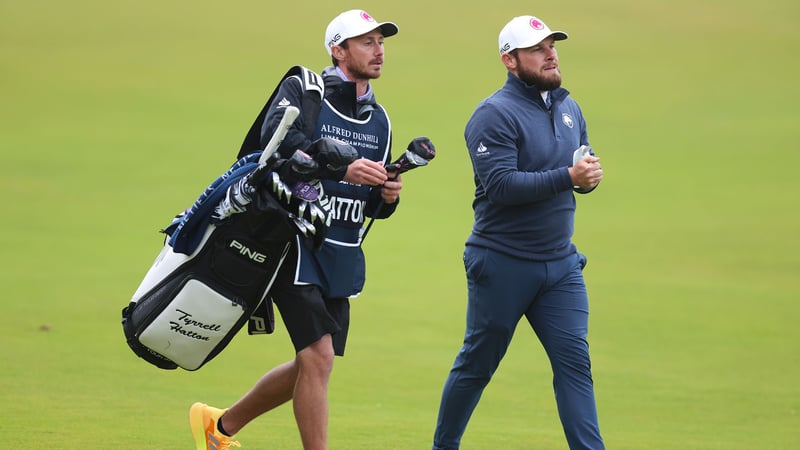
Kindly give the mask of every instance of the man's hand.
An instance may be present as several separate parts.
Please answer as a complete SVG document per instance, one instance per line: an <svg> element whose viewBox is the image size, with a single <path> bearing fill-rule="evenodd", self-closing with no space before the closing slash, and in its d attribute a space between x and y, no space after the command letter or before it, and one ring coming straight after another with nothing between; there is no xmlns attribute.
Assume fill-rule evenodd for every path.
<svg viewBox="0 0 800 450"><path fill-rule="evenodd" d="M389 179L384 183L381 191L381 195L383 199L386 204L391 204L396 202L399 196L400 192L402 188L402 180L400 175L395 172L389 172Z"/></svg>
<svg viewBox="0 0 800 450"><path fill-rule="evenodd" d="M365 158L361 158L355 160L347 166L347 170L343 180L352 184L377 186L382 185L388 180L388 175L386 170L382 164Z"/></svg>
<svg viewBox="0 0 800 450"><path fill-rule="evenodd" d="M583 190L590 190L597 186L603 177L603 171L599 162L599 158L595 156L586 156L578 161L576 164L568 169L573 186Z"/></svg>

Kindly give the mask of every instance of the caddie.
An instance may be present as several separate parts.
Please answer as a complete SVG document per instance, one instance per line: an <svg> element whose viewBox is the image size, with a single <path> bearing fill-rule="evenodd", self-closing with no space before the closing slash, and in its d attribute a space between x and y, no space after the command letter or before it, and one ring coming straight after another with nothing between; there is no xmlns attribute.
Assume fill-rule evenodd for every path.
<svg viewBox="0 0 800 450"><path fill-rule="evenodd" d="M393 214L399 202L402 180L398 173L386 170L384 166L391 160L392 130L386 110L377 102L372 81L381 77L385 57L384 40L399 33L397 25L391 22L378 22L365 11L356 9L341 13L330 22L324 34L324 47L333 64L318 74L308 70L284 80L248 135L240 155L262 148L281 118L286 106L297 106L303 110L278 150L286 159L298 149L304 150L319 138L328 138L347 143L356 149L360 157L341 170L333 170L322 178L322 204L329 206L331 221L325 241L317 253L300 241L296 242L278 274L270 294L278 309L296 351L295 358L268 371L254 386L229 408L221 409L197 402L190 408L190 422L198 449L224 448L237 444L232 437L255 418L291 400L304 449L327 449L328 404L327 391L335 355L344 355L350 320L350 299L361 292L365 281L365 263L359 234L366 217L387 218ZM315 105L307 92L322 89L322 101Z"/></svg>

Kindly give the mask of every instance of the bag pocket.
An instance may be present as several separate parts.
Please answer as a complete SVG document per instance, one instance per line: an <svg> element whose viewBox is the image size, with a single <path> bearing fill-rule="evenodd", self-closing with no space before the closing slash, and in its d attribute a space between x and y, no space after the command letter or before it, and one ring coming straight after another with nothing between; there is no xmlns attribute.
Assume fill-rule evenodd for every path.
<svg viewBox="0 0 800 450"><path fill-rule="evenodd" d="M224 347L241 327L246 319L246 310L243 305L233 301L200 280L189 278L169 303L138 335L138 339L144 346L173 361L179 366L190 371L196 370L219 352L218 347Z"/></svg>

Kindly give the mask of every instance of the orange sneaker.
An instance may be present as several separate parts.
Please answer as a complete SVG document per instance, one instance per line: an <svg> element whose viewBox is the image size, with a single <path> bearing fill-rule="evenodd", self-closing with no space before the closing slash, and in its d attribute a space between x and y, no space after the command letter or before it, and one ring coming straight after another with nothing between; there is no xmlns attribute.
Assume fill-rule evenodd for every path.
<svg viewBox="0 0 800 450"><path fill-rule="evenodd" d="M218 430L217 425L219 418L224 414L226 410L215 408L199 402L193 404L190 409L189 419L193 435L197 446L197 450L223 450L231 448L233 446L240 447L239 442L232 439L233 437L226 436Z"/></svg>

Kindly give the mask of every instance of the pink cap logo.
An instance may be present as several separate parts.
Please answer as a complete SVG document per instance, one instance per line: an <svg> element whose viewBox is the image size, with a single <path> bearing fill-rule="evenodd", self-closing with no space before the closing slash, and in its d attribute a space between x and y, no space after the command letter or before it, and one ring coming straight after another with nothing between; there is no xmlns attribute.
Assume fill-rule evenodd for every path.
<svg viewBox="0 0 800 450"><path fill-rule="evenodd" d="M368 22L374 22L374 20L367 12L363 11L362 10L360 14L362 19Z"/></svg>
<svg viewBox="0 0 800 450"><path fill-rule="evenodd" d="M545 26L542 22L535 18L534 18L530 20L530 25L533 29L538 30L543 30Z"/></svg>

